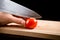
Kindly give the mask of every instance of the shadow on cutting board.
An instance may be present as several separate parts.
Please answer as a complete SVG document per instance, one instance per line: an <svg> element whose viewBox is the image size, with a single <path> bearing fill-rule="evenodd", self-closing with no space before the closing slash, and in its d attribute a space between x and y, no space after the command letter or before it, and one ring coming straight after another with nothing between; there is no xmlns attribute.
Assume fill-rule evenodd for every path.
<svg viewBox="0 0 60 40"><path fill-rule="evenodd" d="M1 25L0 27L10 27L21 28L26 29L26 28L20 25Z"/></svg>
<svg viewBox="0 0 60 40"><path fill-rule="evenodd" d="M0 40L6 40L4 39L9 40L52 40L50 39L49 39L37 38L25 36L21 36L15 35L5 34L1 34L0 32Z"/></svg>

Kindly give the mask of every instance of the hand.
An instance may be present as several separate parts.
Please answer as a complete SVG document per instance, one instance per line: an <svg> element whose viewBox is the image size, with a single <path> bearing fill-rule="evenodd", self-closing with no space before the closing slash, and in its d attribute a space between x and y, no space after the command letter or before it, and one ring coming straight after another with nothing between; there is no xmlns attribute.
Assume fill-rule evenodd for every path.
<svg viewBox="0 0 60 40"><path fill-rule="evenodd" d="M25 24L25 20L21 18L16 17L8 13L4 12L0 12L0 25L4 25L9 23L13 23L12 22L24 25Z"/></svg>

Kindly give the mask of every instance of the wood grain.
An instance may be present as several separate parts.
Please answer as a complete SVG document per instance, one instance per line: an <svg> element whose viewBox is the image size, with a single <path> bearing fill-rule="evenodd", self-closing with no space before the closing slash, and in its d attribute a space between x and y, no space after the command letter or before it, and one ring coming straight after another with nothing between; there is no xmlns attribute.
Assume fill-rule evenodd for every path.
<svg viewBox="0 0 60 40"><path fill-rule="evenodd" d="M42 20L36 20L38 21L38 25L33 29L27 29L23 27L19 24L13 23L11 23L6 26L1 26L0 29L0 33L3 33L16 35L20 35L33 37L42 38L52 39L56 39L59 40L60 38L60 22L58 21L54 21Z"/></svg>

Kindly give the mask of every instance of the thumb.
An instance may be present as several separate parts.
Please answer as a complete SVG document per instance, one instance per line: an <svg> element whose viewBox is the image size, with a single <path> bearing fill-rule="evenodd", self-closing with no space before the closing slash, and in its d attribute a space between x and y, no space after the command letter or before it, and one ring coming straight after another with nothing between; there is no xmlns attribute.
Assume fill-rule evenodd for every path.
<svg viewBox="0 0 60 40"><path fill-rule="evenodd" d="M25 24L25 20L21 18L18 18L13 16L9 18L12 19L9 21L16 23L24 25Z"/></svg>

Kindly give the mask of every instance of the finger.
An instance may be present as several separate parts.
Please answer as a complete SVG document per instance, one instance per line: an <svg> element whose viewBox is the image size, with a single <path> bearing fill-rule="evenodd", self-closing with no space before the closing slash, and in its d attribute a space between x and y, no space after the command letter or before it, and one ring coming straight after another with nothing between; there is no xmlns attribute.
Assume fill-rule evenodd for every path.
<svg viewBox="0 0 60 40"><path fill-rule="evenodd" d="M29 18L29 17L18 16L16 15L11 15L18 18L23 18L25 20Z"/></svg>
<svg viewBox="0 0 60 40"><path fill-rule="evenodd" d="M21 18L16 18L18 17L11 16L10 18L11 20L9 21L16 23L24 25L25 24L25 20Z"/></svg>

